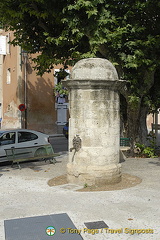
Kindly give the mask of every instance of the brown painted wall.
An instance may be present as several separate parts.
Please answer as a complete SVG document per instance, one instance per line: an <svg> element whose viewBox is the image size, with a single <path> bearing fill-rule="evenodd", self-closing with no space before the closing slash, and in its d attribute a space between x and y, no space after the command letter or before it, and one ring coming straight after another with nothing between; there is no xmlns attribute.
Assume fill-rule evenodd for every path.
<svg viewBox="0 0 160 240"><path fill-rule="evenodd" d="M55 106L54 108L55 103L53 94L54 80L53 72L44 74L42 77L38 76L37 76L35 71L33 71L32 64L31 60L28 60L27 65L27 128L33 129L44 132L49 133L56 133L56 128L57 128L55 123L56 121L56 115Z"/></svg>

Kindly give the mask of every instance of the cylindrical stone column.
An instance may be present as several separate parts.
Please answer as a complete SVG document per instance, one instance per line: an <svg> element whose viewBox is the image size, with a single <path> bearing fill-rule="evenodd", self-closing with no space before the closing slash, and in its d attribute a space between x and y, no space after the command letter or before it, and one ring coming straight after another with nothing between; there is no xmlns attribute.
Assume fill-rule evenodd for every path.
<svg viewBox="0 0 160 240"><path fill-rule="evenodd" d="M69 107L70 111L69 130L69 149L71 150L69 153L69 161L67 167L68 175L68 182L78 184L99 185L115 183L121 181L121 165L119 161L120 133L119 102L118 90L124 82L119 80L116 70L112 64L107 59L93 58L80 60L73 68L71 78L64 83L70 91L69 96ZM76 150L72 140L78 135L82 142Z"/></svg>

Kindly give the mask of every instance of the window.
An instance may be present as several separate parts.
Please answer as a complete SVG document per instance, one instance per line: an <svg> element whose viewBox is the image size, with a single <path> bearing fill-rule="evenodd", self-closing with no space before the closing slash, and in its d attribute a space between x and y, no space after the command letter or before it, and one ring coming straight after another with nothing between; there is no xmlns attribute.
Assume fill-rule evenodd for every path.
<svg viewBox="0 0 160 240"><path fill-rule="evenodd" d="M11 82L11 71L9 67L7 70L7 84L10 84Z"/></svg>
<svg viewBox="0 0 160 240"><path fill-rule="evenodd" d="M35 140L39 137L37 135L29 132L18 132L18 143L29 141Z"/></svg>
<svg viewBox="0 0 160 240"><path fill-rule="evenodd" d="M13 144L15 143L15 135L16 137L15 132L10 132L5 134L0 138L0 145L4 145Z"/></svg>

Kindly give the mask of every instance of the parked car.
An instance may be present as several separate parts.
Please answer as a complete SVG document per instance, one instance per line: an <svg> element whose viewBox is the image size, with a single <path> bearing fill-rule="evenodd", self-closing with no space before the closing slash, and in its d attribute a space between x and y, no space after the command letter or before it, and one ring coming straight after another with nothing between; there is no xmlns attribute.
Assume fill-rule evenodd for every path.
<svg viewBox="0 0 160 240"><path fill-rule="evenodd" d="M69 123L67 122L63 128L63 132L64 136L68 139L68 135L69 127Z"/></svg>
<svg viewBox="0 0 160 240"><path fill-rule="evenodd" d="M52 154L53 154L53 149L50 143L49 142L49 136L43 133L31 130L21 129L15 129L11 130L1 130L0 133L0 162L7 161L9 160L7 154L7 150L14 150L13 154L11 155L16 155L13 157L26 158L41 158L44 156L48 156Z"/></svg>

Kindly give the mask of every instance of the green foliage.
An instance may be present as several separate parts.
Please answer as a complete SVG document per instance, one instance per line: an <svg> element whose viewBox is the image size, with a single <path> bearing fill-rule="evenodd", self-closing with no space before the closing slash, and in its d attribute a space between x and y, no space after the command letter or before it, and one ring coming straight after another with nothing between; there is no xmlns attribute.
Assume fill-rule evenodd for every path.
<svg viewBox="0 0 160 240"><path fill-rule="evenodd" d="M146 146L143 144L141 144L137 143L136 146L136 151L139 156L142 157L154 158L157 157L156 152L155 154L155 149L152 147Z"/></svg>
<svg viewBox="0 0 160 240"><path fill-rule="evenodd" d="M68 92L67 88L63 87L62 83L57 83L59 84L56 84L54 88L54 92L55 96L58 94L68 96Z"/></svg>
<svg viewBox="0 0 160 240"><path fill-rule="evenodd" d="M153 131L149 131L151 132L147 135L147 139L149 142L150 147L155 149L156 145L156 136L154 132Z"/></svg>
<svg viewBox="0 0 160 240"><path fill-rule="evenodd" d="M158 156L155 155L155 150L154 149L150 147L147 147L143 150L143 154L150 158L154 158Z"/></svg>
<svg viewBox="0 0 160 240"><path fill-rule="evenodd" d="M137 154L142 157L154 158L157 157L156 152L156 138L154 133L152 132L150 132L147 137L147 138L149 141L149 146L143 145L145 144L136 143L136 146L135 144Z"/></svg>
<svg viewBox="0 0 160 240"><path fill-rule="evenodd" d="M64 66L64 68L60 68L59 71L54 74L55 77L60 81L64 79L68 76L69 76L69 73L65 70L68 68Z"/></svg>
<svg viewBox="0 0 160 240"><path fill-rule="evenodd" d="M128 132L133 124L137 125L141 107L146 107L150 112L160 106L160 86L158 80L155 79L156 72L160 71L160 19L159 15L160 11L160 5L159 0L136 1L130 0L75 0L34 0L0 0L0 20L4 25L6 29L14 30L15 34L15 39L11 42L15 45L19 44L22 48L30 53L39 53L39 55L33 59L35 63L35 68L41 76L45 71L50 72L56 64L73 65L79 60L83 58L94 57L99 57L106 58L115 64L120 79L126 79L130 82L122 93L126 100L127 107L126 109L127 113L137 109L137 119L127 119L128 123ZM133 141L138 133L134 133L136 128L133 128L133 131L128 133L128 137L132 137Z"/></svg>
<svg viewBox="0 0 160 240"><path fill-rule="evenodd" d="M37 68L42 75L44 71L53 67L53 64L64 63L69 60L73 59L73 62L85 57L102 56L123 67L123 70L127 76L127 69L137 69L143 66L151 69L155 69L156 65L159 64L159 55L160 36L159 27L160 21L159 17L160 7L158 0L153 1L149 0L145 2L128 0L124 1L110 0L106 2L105 0L94 0L90 1L81 0L73 1L69 0L65 1L47 0L19 0L13 1L9 0L1 1L0 8L0 20L6 24L6 28L15 29L15 39L12 43L21 45L26 50L32 53L41 52L41 57L36 57L37 64Z"/></svg>
<svg viewBox="0 0 160 240"><path fill-rule="evenodd" d="M160 73L160 69L159 67L155 73L154 80L154 85L150 88L148 96L146 96L146 98L148 102L149 107L149 111L150 113L154 113L157 112L157 109L160 108L160 88L159 79Z"/></svg>
<svg viewBox="0 0 160 240"><path fill-rule="evenodd" d="M55 96L60 95L68 96L68 92L69 93L67 88L63 86L62 82L60 81L66 78L69 74L66 70L67 68L67 66L64 66L64 68L60 68L59 71L57 71L54 75L57 79L58 80L58 84L56 84L54 88L54 92Z"/></svg>
<svg viewBox="0 0 160 240"><path fill-rule="evenodd" d="M131 107L135 108L139 105L140 101L140 98L136 96L132 95L130 96L128 96L128 102L133 106Z"/></svg>
<svg viewBox="0 0 160 240"><path fill-rule="evenodd" d="M136 143L135 146L138 154L142 153L145 148L145 145L144 144Z"/></svg>

